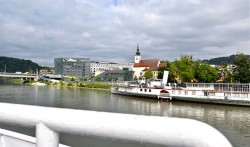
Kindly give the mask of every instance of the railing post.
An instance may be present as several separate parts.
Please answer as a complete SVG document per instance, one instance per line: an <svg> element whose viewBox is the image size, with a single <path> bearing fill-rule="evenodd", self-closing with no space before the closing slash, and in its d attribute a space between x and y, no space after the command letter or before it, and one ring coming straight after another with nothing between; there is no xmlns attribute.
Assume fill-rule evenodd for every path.
<svg viewBox="0 0 250 147"><path fill-rule="evenodd" d="M52 130L42 123L40 123L36 125L36 147L58 147L59 145L59 133Z"/></svg>

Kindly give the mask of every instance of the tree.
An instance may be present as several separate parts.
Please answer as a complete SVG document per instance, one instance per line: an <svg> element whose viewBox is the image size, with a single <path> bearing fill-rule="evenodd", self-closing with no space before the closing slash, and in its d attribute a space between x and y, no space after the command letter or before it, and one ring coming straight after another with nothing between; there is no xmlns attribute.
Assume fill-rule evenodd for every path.
<svg viewBox="0 0 250 147"><path fill-rule="evenodd" d="M151 70L147 70L144 75L145 78L148 79L152 78L153 76L153 72Z"/></svg>
<svg viewBox="0 0 250 147"><path fill-rule="evenodd" d="M194 69L195 71L195 66L194 62L192 58L192 56L184 55L182 55L180 60L176 60L172 63L171 63L170 67L170 71L169 78L170 76L170 81L189 82L191 82L194 78L194 73L195 75Z"/></svg>
<svg viewBox="0 0 250 147"><path fill-rule="evenodd" d="M96 80L97 82L101 82L101 78L99 77L97 77Z"/></svg>
<svg viewBox="0 0 250 147"><path fill-rule="evenodd" d="M203 82L205 83L214 82L216 81L218 77L218 73L216 69L212 67L208 64L199 62L196 63L195 75L195 79L199 81L197 82Z"/></svg>
<svg viewBox="0 0 250 147"><path fill-rule="evenodd" d="M1 55L0 60L0 72L4 72L6 69L6 72L13 72L11 73L18 72L25 72L36 71L36 69L40 70L42 67L38 65L38 64L31 61L32 60L27 60L15 58L7 57L2 57Z"/></svg>
<svg viewBox="0 0 250 147"><path fill-rule="evenodd" d="M165 70L169 70L170 69L166 66L162 67L159 67L158 70L158 74L157 78L159 79L163 79L164 72Z"/></svg>
<svg viewBox="0 0 250 147"><path fill-rule="evenodd" d="M235 80L236 80L243 83L250 83L250 58L242 53L240 54L239 55L235 57L234 63L236 66L236 68L234 70Z"/></svg>
<svg viewBox="0 0 250 147"><path fill-rule="evenodd" d="M222 77L223 75L224 79L223 82L230 83L232 83L234 81L234 77L233 70L231 70L229 69L230 65L224 62L223 61L222 66L220 73Z"/></svg>
<svg viewBox="0 0 250 147"><path fill-rule="evenodd" d="M164 72L165 70L169 70L171 64L170 61L166 60L162 60L164 61L159 62L165 66L163 66L159 67L158 70L158 74L157 78L159 79L163 79Z"/></svg>

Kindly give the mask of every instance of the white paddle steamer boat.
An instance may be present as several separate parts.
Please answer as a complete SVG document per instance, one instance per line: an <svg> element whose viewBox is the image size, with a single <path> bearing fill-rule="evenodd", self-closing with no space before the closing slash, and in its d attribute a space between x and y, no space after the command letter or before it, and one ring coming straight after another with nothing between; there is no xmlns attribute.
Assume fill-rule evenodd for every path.
<svg viewBox="0 0 250 147"><path fill-rule="evenodd" d="M250 106L250 83L185 83L180 85L175 83L167 83L168 71L164 71L164 75L163 80L145 80L131 81L119 82L116 87L111 87L111 92L114 94L126 95L130 96L145 97L160 99L172 100L176 100L196 102L213 103L220 104L237 105Z"/></svg>

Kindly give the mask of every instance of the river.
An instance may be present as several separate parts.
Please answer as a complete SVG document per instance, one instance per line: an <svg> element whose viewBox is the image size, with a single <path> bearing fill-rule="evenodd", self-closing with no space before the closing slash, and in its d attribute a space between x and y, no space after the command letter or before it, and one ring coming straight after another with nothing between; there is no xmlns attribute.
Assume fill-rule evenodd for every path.
<svg viewBox="0 0 250 147"><path fill-rule="evenodd" d="M75 88L65 88L55 87L39 86L17 85L12 85L0 84L0 102L34 105L53 107L67 108L89 110L122 113L144 115L149 115L165 117L172 117L189 118L201 121L206 123L217 129L229 139L233 146L238 147L250 147L250 107L243 107L219 105L203 104L186 102L168 101L160 101L153 99L139 98L115 95L106 90L94 90ZM149 144L132 142L110 139L91 136L76 136L68 134L60 134L60 142L67 145L76 146L91 146L95 147L112 146L156 146ZM7 124L0 124L0 127L34 136L34 129L30 128L23 128Z"/></svg>

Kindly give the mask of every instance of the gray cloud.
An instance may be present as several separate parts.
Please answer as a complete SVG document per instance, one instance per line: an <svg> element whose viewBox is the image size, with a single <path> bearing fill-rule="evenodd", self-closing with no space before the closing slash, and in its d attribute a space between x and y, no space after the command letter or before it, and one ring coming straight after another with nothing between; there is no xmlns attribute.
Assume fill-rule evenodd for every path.
<svg viewBox="0 0 250 147"><path fill-rule="evenodd" d="M143 59L154 58L166 59L172 61L183 54L193 55L194 58L207 59L214 57L225 56L242 52L250 55L250 25L249 0L211 0L207 1L203 0L184 0L180 1L172 0L115 0L111 1L87 0L55 0L51 1L47 0L0 0L0 46L1 56L8 56L32 60L42 65L46 65L53 66L53 59L57 57L88 57L92 60L122 62L129 62L133 60L137 44L141 45L140 46Z"/></svg>

